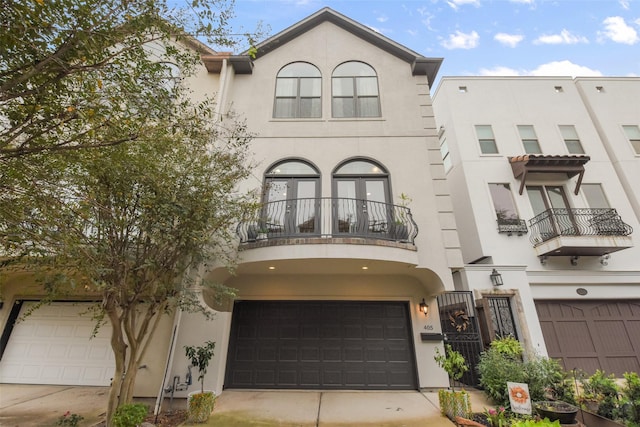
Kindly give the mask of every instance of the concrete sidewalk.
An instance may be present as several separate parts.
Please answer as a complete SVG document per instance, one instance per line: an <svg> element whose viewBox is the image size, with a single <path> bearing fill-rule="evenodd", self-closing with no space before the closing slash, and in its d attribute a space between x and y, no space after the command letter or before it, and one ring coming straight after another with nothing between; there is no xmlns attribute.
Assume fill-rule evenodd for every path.
<svg viewBox="0 0 640 427"><path fill-rule="evenodd" d="M345 427L349 426L412 427L417 426L452 427L453 423L440 415L437 392L397 391L249 391L226 390L218 397L215 409L208 423L196 426L249 427L293 426L308 427ZM108 387L88 387L0 384L0 425L10 427L53 426L61 415L68 411L85 417L80 426L94 426L103 420L108 396ZM478 412L489 406L480 391L470 391L473 411ZM186 409L186 399L175 399L172 406L173 410ZM139 399L153 407L153 399ZM169 399L165 399L163 406L168 408Z"/></svg>

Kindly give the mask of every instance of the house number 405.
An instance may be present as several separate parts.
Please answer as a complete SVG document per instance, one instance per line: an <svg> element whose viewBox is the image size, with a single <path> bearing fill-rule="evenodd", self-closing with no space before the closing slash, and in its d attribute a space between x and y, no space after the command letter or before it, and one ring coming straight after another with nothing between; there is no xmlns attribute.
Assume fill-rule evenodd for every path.
<svg viewBox="0 0 640 427"><path fill-rule="evenodd" d="M425 325L424 328L425 330L429 330L430 331L434 330L434 326L432 325Z"/></svg>

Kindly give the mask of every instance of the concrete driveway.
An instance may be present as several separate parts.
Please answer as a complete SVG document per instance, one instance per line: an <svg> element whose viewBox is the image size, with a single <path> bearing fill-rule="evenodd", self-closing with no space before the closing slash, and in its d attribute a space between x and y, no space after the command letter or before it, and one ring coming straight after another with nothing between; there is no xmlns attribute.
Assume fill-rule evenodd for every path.
<svg viewBox="0 0 640 427"><path fill-rule="evenodd" d="M452 427L453 423L439 413L437 392L399 391L243 391L227 390L217 398L216 407L208 423L197 426L245 427L252 426L269 427L273 426L288 427L344 427L351 426L410 427L427 425L431 427ZM54 426L59 417L67 411L84 416L81 426L94 426L104 419L108 393L108 387L88 387L0 384L0 425L7 427ZM473 411L480 411L489 406L480 392L471 391ZM186 408L185 399L175 399L172 406L174 410ZM153 405L153 399L144 399L144 403ZM168 408L169 399L165 399L163 407Z"/></svg>
<svg viewBox="0 0 640 427"><path fill-rule="evenodd" d="M105 417L109 387L89 387L65 386L0 384L0 425L8 427L47 426L54 426L59 417L67 411L78 414L84 417L81 426L91 426L96 424Z"/></svg>

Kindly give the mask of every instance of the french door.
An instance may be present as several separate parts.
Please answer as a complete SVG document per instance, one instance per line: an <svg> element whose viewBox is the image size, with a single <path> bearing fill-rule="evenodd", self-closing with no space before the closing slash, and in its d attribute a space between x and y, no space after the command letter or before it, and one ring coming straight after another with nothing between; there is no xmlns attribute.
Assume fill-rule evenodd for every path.
<svg viewBox="0 0 640 427"><path fill-rule="evenodd" d="M267 190L265 196L264 212L261 221L269 234L283 234L290 235L308 233L319 233L319 210L318 197L319 179L314 177L305 178L295 177L281 178L267 178Z"/></svg>
<svg viewBox="0 0 640 427"><path fill-rule="evenodd" d="M570 230L577 230L573 216L566 195L562 186L527 186L527 193L535 216L539 219L539 223L542 231L550 237L565 234L576 234Z"/></svg>
<svg viewBox="0 0 640 427"><path fill-rule="evenodd" d="M388 181L386 177L340 177L334 179L334 193L338 199L336 203L334 217L334 229L339 233L362 234L381 233L385 234L389 232L390 207L388 193Z"/></svg>

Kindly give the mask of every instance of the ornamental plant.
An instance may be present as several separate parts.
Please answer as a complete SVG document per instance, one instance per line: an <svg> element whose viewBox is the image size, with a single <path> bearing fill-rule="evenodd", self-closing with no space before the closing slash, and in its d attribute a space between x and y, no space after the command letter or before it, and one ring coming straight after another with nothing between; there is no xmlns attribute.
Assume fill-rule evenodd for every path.
<svg viewBox="0 0 640 427"><path fill-rule="evenodd" d="M204 393L204 380L210 360L214 355L215 342L208 341L202 346L185 346L185 352L191 363L194 367L198 368L199 373L198 380L201 384L201 393Z"/></svg>
<svg viewBox="0 0 640 427"><path fill-rule="evenodd" d="M506 419L506 411L504 407L501 406L495 409L493 408L485 409L484 413L491 427L501 427L505 426L509 425Z"/></svg>
<svg viewBox="0 0 640 427"><path fill-rule="evenodd" d="M56 426L62 426L77 427L80 421L84 420L84 417L75 413L70 413L70 411L66 411L63 415L59 417L56 423Z"/></svg>
<svg viewBox="0 0 640 427"><path fill-rule="evenodd" d="M447 344L445 347L445 353L444 355L440 353L438 348L436 348L436 355L433 357L437 364L447 372L450 378L452 390L455 391L454 385L457 380L461 379L464 374L469 369L462 354L452 349L451 345Z"/></svg>

